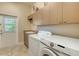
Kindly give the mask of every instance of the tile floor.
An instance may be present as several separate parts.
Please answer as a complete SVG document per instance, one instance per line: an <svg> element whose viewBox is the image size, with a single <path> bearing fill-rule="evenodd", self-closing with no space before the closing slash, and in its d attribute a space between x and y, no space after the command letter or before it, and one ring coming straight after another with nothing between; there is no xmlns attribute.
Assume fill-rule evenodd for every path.
<svg viewBox="0 0 79 59"><path fill-rule="evenodd" d="M23 45L25 44L20 44L18 45L13 47L0 49L0 56L28 56L28 49Z"/></svg>

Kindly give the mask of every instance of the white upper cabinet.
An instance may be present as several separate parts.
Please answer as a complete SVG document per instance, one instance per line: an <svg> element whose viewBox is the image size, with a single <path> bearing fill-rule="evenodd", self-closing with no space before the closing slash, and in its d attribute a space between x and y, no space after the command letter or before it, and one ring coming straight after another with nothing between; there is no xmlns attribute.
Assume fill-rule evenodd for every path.
<svg viewBox="0 0 79 59"><path fill-rule="evenodd" d="M62 23L62 3L57 2L54 2L50 3L50 11L49 9L50 13L50 24L58 24Z"/></svg>
<svg viewBox="0 0 79 59"><path fill-rule="evenodd" d="M49 3L45 6L33 14L33 24L38 25L46 25L59 24L69 24L67 23L72 24L76 23L74 24L79 23L79 3L77 2L52 2L50 3Z"/></svg>
<svg viewBox="0 0 79 59"><path fill-rule="evenodd" d="M63 23L79 23L79 2L66 2L64 3L63 4Z"/></svg>

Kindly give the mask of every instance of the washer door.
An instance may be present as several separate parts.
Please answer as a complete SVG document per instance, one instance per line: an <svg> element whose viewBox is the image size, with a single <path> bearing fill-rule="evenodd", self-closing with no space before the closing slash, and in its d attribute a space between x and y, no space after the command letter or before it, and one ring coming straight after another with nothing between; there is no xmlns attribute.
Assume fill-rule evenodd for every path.
<svg viewBox="0 0 79 59"><path fill-rule="evenodd" d="M56 56L56 54L51 50L47 48L43 48L40 53L41 56Z"/></svg>

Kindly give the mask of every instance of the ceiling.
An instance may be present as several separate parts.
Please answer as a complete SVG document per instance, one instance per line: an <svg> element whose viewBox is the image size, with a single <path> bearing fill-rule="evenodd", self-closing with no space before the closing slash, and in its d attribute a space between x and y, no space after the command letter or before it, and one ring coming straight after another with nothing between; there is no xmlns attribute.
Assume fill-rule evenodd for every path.
<svg viewBox="0 0 79 59"><path fill-rule="evenodd" d="M22 4L29 5L33 5L35 3L33 2L11 2L14 3Z"/></svg>

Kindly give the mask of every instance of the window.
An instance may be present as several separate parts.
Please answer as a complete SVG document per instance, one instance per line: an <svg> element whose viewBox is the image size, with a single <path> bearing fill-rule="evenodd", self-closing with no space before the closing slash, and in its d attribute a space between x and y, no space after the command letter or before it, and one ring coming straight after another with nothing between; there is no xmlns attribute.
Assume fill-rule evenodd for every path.
<svg viewBox="0 0 79 59"><path fill-rule="evenodd" d="M12 16L0 15L0 23L1 25L0 26L2 25L3 26L2 29L3 32L14 32L15 30L16 25L15 27L16 23L16 17ZM0 27L0 28L1 28L2 27Z"/></svg>

